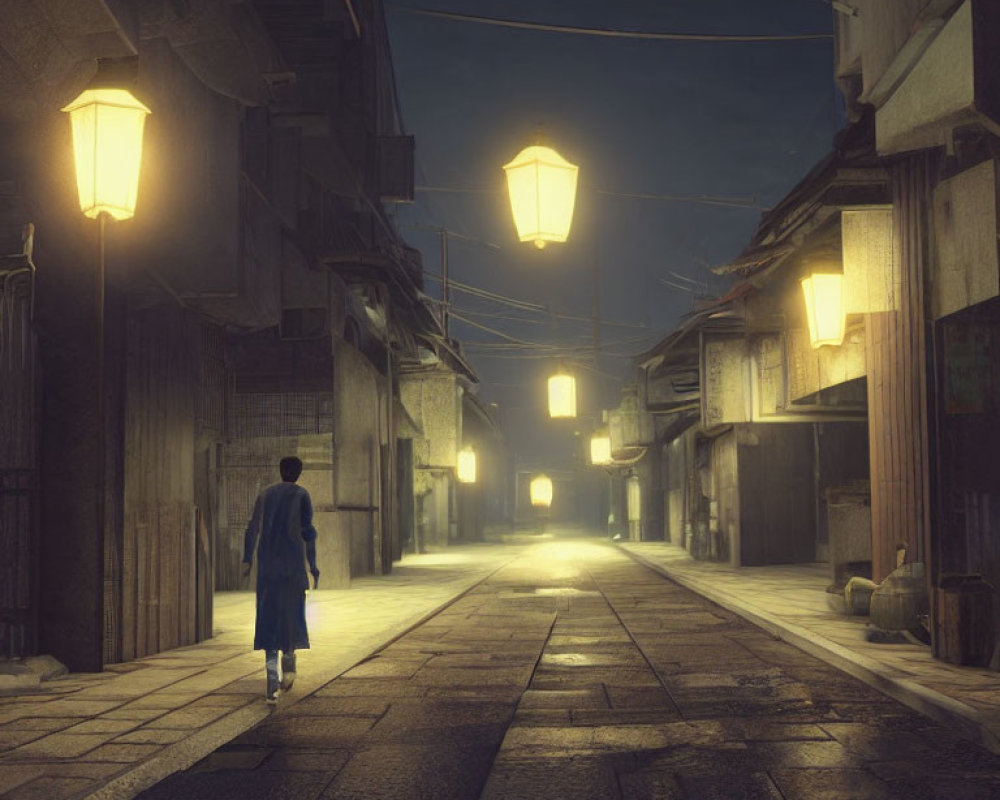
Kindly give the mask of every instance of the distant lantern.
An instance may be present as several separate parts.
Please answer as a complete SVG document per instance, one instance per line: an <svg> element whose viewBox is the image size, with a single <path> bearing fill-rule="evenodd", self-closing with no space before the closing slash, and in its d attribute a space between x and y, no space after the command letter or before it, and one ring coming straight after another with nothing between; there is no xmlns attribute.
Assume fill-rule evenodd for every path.
<svg viewBox="0 0 1000 800"><path fill-rule="evenodd" d="M839 273L815 273L801 280L806 307L810 340L813 347L818 348L825 345L841 345L845 334L845 314L843 308L843 275Z"/></svg>
<svg viewBox="0 0 1000 800"><path fill-rule="evenodd" d="M574 209L578 172L578 167L567 161L554 150L543 146L533 145L524 149L511 161L503 167L506 173L510 200L520 242L531 241L539 249L544 248L547 242L566 242L570 230Z"/></svg>
<svg viewBox="0 0 1000 800"><path fill-rule="evenodd" d="M590 459L592 465L606 465L612 462L610 437L606 428L595 432L590 441Z"/></svg>
<svg viewBox="0 0 1000 800"><path fill-rule="evenodd" d="M553 490L553 485L551 479L542 473L532 478L530 485L530 502L533 507L547 508L552 504Z"/></svg>
<svg viewBox="0 0 1000 800"><path fill-rule="evenodd" d="M569 374L561 371L548 378L548 391L549 415L553 418L575 418L577 414L576 407L576 393L575 378Z"/></svg>
<svg viewBox="0 0 1000 800"><path fill-rule="evenodd" d="M477 479L477 459L476 452L470 448L465 448L458 453L457 473L458 481L462 483L475 483Z"/></svg>
<svg viewBox="0 0 1000 800"><path fill-rule="evenodd" d="M134 216L141 160L144 122L150 110L125 89L96 88L86 90L61 111L70 113L80 207L87 217L96 218L104 212L119 221Z"/></svg>
<svg viewBox="0 0 1000 800"><path fill-rule="evenodd" d="M627 512L628 520L632 522L636 522L641 520L641 492L640 479L634 475L627 478Z"/></svg>

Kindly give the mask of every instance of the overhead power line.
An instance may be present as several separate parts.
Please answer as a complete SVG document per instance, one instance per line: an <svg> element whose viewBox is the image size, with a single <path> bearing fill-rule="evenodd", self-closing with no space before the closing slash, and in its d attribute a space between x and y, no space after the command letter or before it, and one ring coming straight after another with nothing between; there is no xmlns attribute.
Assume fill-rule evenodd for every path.
<svg viewBox="0 0 1000 800"><path fill-rule="evenodd" d="M759 203L756 198L736 198L694 195L696 196L661 194L613 192L599 189L594 192L602 195L621 198L640 199L690 203L698 204L766 210L771 207Z"/></svg>
<svg viewBox="0 0 1000 800"><path fill-rule="evenodd" d="M781 42L811 40L833 40L833 33L827 33L746 35L740 34L714 34L632 31L603 28L595 28L537 23L521 20L477 16L391 4L393 8L411 14L461 22L546 32L604 37L608 38L727 43L754 42Z"/></svg>
<svg viewBox="0 0 1000 800"><path fill-rule="evenodd" d="M453 290L466 293L481 299L509 306L515 309L543 314L552 319L593 323L593 317L568 314L552 311L549 307L509 297L463 283L449 279L449 287ZM629 328L641 330L649 329L648 325L620 322L601 319L599 323L603 326ZM440 282L441 276L425 270L423 275L428 279ZM516 321L535 322L529 319L511 318ZM480 312L466 310L462 313L469 313L476 314ZM434 302L441 302L433 298L429 298Z"/></svg>
<svg viewBox="0 0 1000 800"><path fill-rule="evenodd" d="M677 195L657 193L636 193L616 192L608 190L595 189L595 194L618 198L637 199L699 204L728 207L768 210L770 206L762 204L754 197L723 197L703 195ZM419 185L414 188L418 192L435 193L451 193L492 195L501 193L501 189L454 187Z"/></svg>

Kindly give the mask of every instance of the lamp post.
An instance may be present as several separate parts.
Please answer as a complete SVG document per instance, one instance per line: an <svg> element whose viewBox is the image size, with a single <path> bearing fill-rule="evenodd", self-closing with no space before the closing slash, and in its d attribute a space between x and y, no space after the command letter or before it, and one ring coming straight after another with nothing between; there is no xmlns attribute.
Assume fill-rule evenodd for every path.
<svg viewBox="0 0 1000 800"><path fill-rule="evenodd" d="M93 84L61 110L70 116L79 202L84 215L98 221L97 270L95 292L95 310L97 329L97 415L96 526L98 537L105 536L105 497L106 441L104 361L105 274L105 227L107 219L123 220L134 216L141 159L144 121L150 110L125 89L105 85L105 81L121 70L121 61L102 60ZM134 68L134 59L124 66Z"/></svg>

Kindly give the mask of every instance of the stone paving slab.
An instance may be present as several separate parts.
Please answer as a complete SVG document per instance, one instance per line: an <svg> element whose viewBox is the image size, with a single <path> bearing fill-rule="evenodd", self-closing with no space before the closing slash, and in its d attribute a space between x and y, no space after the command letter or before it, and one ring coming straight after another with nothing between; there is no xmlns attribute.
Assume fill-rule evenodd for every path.
<svg viewBox="0 0 1000 800"><path fill-rule="evenodd" d="M530 549L427 623L417 627L291 707L279 711L191 767L144 791L138 800L235 797L245 800L285 797L307 800L354 798L456 800L527 798L636 800L740 798L936 798L1000 796L1000 758L965 741L881 693L668 580L663 580L610 545L593 540ZM575 651L564 646L567 630L602 630L616 642L610 649L585 641ZM634 675L587 663L594 653L615 655ZM480 631L488 618L493 637L464 636L464 631ZM707 659L698 648L706 635L715 636ZM672 615L701 621L670 629ZM553 669L559 672L560 689L546 688ZM439 669L449 670L449 682L428 678ZM442 640L463 647L438 651ZM653 626L651 616L669 623Z"/></svg>
<svg viewBox="0 0 1000 800"><path fill-rule="evenodd" d="M830 579L825 565L783 565L734 569L727 565L694 560L682 547L663 542L619 542L617 546L639 562L802 649L951 728L996 753L1000 751L1000 674L980 668L956 666L933 658L928 647L912 644L875 644L863 637L868 619L837 614L828 607L826 589Z"/></svg>
<svg viewBox="0 0 1000 800"><path fill-rule="evenodd" d="M11 800L81 798L92 800L124 800L172 773L184 769L275 714L263 701L263 654L252 652L254 597L249 591L217 594L213 639L109 668L100 674L70 674L35 686L30 694L0 694L0 798ZM447 606L521 551L521 547L478 545L454 547L445 552L403 557L390 575L355 580L350 589L310 592L306 603L312 650L299 652L299 677L291 693L282 699L280 712L291 712L297 701L355 665L364 674L366 657ZM386 669L405 675L432 655L398 658ZM304 780L301 791L325 785L326 781ZM365 718L346 707L343 720L347 721ZM218 796L245 798L245 793L227 790ZM275 797L285 797L286 788L274 782ZM366 698L340 698L344 702L371 701Z"/></svg>

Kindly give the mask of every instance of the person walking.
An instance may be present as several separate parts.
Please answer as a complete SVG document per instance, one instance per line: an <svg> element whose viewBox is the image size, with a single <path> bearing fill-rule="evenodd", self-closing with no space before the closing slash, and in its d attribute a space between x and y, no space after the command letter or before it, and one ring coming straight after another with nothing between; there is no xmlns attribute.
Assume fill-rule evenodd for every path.
<svg viewBox="0 0 1000 800"><path fill-rule="evenodd" d="M313 579L313 589L317 588L320 573L316 565L316 531L312 522L312 504L308 491L296 483L302 471L302 461L296 457L281 458L279 469L283 481L264 488L257 497L244 539L243 576L248 577L251 571L255 550L257 555L256 612L254 650L265 650L266 701L276 703L279 692L291 689L296 673L296 650L310 648L305 615L305 593L308 588L306 561ZM278 669L278 650L282 652L280 680Z"/></svg>

